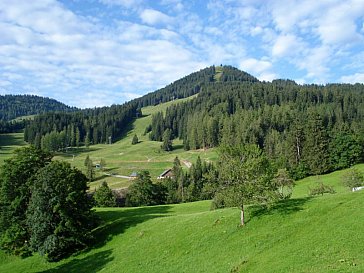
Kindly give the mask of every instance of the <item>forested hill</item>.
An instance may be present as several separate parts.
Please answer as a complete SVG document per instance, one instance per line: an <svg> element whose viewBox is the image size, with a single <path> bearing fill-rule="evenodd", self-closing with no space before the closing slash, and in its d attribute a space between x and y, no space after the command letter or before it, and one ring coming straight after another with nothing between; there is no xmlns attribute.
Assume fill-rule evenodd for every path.
<svg viewBox="0 0 364 273"><path fill-rule="evenodd" d="M237 81L223 82L211 82L205 85L197 97L187 102L170 106L165 113L157 113L152 118L152 123L147 130L151 130L150 135L151 140L162 140L165 132L169 130L169 135L183 139L185 149L205 149L222 145L234 146L252 144L258 145L262 151L271 159L278 168L285 168L289 170L292 176L296 178L325 173L334 170L348 167L364 160L364 84L357 84L299 85L289 80L276 80L272 82L241 82Z"/></svg>
<svg viewBox="0 0 364 273"><path fill-rule="evenodd" d="M206 84L216 82L258 82L258 79L245 72L239 70L231 66L212 66L193 73L178 80L170 84L165 87L155 91L135 100L140 108L146 106L155 105L176 99L186 98L200 92L201 88Z"/></svg>
<svg viewBox="0 0 364 273"><path fill-rule="evenodd" d="M14 119L18 117L31 115L42 114L42 113L60 111L65 112L76 111L77 108L68 106L54 99L32 95L0 95L0 120L4 121L8 121Z"/></svg>

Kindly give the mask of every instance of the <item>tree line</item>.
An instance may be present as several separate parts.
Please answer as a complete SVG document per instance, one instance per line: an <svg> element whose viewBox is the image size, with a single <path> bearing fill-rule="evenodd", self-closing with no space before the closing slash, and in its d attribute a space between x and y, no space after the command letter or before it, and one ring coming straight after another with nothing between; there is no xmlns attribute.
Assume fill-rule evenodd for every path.
<svg viewBox="0 0 364 273"><path fill-rule="evenodd" d="M25 127L24 135L24 139L36 147L51 151L58 151L69 147L88 146L92 144L105 143L111 143L118 139L130 124L140 113L140 109L138 109L136 103L128 103L121 105L114 105L110 107L105 107L92 109L88 109L77 112L67 113L48 113L36 116L32 122Z"/></svg>

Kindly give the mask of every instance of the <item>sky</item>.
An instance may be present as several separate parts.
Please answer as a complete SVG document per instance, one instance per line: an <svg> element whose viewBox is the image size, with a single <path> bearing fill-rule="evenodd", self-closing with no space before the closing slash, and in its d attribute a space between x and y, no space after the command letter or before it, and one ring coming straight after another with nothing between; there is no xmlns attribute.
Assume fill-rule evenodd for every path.
<svg viewBox="0 0 364 273"><path fill-rule="evenodd" d="M285 1L267 0L188 0L155 0L151 1L135 0L0 0L0 94L31 94L54 98L69 105L83 108L119 104L153 91L191 73L212 65L231 65L249 73L261 80L270 81L278 78L291 79L301 84L315 83L319 84L348 82L349 83L364 82L364 0L289 0Z"/></svg>

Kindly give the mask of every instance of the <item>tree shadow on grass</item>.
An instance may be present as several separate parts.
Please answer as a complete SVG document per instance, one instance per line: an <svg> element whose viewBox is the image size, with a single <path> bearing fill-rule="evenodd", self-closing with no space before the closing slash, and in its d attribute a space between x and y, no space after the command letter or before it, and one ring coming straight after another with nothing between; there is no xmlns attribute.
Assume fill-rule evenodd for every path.
<svg viewBox="0 0 364 273"><path fill-rule="evenodd" d="M43 271L40 273L62 273L60 272L68 273L72 272L83 273L95 273L100 271L110 262L114 259L111 255L113 250L105 250L107 251L102 251L85 257L81 259L74 259L66 263L49 270Z"/></svg>
<svg viewBox="0 0 364 273"><path fill-rule="evenodd" d="M154 218L165 217L171 207L166 205L167 206L162 206L142 207L119 210L100 211L96 213L101 219L103 223L97 228L93 232L94 241L92 243L91 249L99 248L103 246L115 236L119 235L123 233L129 228Z"/></svg>
<svg viewBox="0 0 364 273"><path fill-rule="evenodd" d="M259 205L257 205L250 207L250 214L249 212L250 217L249 217L247 222L248 222L253 218L257 217L257 218L261 217L265 215L271 215L275 214L286 215L297 212L303 210L303 205L311 199L311 197L305 197L307 198L291 199L283 200L279 201L271 207L269 208Z"/></svg>

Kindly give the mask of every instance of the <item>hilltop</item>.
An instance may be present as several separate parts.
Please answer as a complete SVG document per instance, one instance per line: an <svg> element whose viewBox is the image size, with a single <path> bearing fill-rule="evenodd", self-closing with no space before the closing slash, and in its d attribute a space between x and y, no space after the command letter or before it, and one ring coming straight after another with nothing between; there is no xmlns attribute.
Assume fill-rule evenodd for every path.
<svg viewBox="0 0 364 273"><path fill-rule="evenodd" d="M54 99L32 95L0 95L0 121L7 121L15 119L19 117L34 115L40 114L48 112L69 112L78 110L77 108L68 106Z"/></svg>

